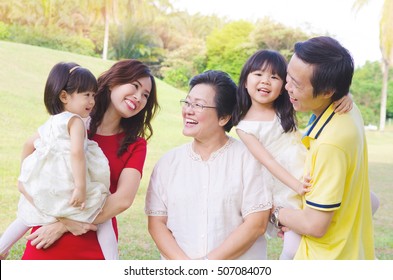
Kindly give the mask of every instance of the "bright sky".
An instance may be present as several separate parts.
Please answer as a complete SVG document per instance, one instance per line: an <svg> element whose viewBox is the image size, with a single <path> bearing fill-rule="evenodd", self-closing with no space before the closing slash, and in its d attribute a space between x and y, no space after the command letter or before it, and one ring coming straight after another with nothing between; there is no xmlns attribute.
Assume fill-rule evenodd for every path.
<svg viewBox="0 0 393 280"><path fill-rule="evenodd" d="M186 10L191 14L199 13L204 14L213 14L235 20L240 19L244 19L254 21L259 18L263 18L268 16L275 21L282 23L290 27L300 27L305 31L309 31L321 33L327 32L341 42L341 44L351 52L357 66L363 65L367 60L372 61L376 61L381 59L381 55L379 47L379 21L383 3L383 0L372 0L357 13L351 8L355 0L172 0L174 7L178 10Z"/></svg>

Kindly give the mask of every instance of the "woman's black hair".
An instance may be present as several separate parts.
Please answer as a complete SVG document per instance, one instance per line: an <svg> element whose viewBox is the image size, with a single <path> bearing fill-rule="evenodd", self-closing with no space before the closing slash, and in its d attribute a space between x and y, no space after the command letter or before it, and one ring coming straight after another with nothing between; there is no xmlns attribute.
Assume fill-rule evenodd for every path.
<svg viewBox="0 0 393 280"><path fill-rule="evenodd" d="M228 74L222 71L214 70L209 70L193 77L190 82L190 90L195 86L199 84L204 84L212 86L216 94L214 100L217 114L218 118L227 117L232 115L236 102L236 93L237 87L235 83ZM232 117L224 127L225 131L229 132L233 126Z"/></svg>

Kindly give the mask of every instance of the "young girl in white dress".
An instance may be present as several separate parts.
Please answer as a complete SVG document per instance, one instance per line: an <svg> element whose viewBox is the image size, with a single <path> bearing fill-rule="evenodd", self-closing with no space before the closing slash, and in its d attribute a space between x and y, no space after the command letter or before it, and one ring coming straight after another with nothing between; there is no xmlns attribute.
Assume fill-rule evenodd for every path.
<svg viewBox="0 0 393 280"><path fill-rule="evenodd" d="M260 50L253 54L247 61L242 69L238 86L237 105L232 118L238 135L254 156L263 166L262 170L265 183L270 189L273 196L273 205L301 209L301 195L308 191L310 186L308 177L303 181L303 169L305 161L306 150L301 141L301 135L297 129L295 113L285 88L285 84L287 64L285 58L276 51L268 50ZM292 231L286 231L284 235L284 245L279 259L293 259L299 244L301 236ZM279 230L269 223L267 233L271 237L276 236ZM352 103L351 98L346 98L344 103ZM342 103L341 99L338 104Z"/></svg>
<svg viewBox="0 0 393 280"><path fill-rule="evenodd" d="M110 177L108 161L96 142L87 139L87 132L83 118L87 118L95 103L94 99L97 88L97 80L89 70L74 63L66 63L60 62L53 67L47 79L44 95L44 102L47 110L51 116L38 130L36 134L29 141L33 141L35 149L22 163L18 184L18 189L22 193L18 207L18 217L7 229L0 239L0 259L6 258L10 249L32 226L50 224L62 218L66 218L82 222L91 223L100 212L109 193ZM97 234L101 248L106 259L118 259L117 242L112 226L111 219L102 224L98 225Z"/></svg>

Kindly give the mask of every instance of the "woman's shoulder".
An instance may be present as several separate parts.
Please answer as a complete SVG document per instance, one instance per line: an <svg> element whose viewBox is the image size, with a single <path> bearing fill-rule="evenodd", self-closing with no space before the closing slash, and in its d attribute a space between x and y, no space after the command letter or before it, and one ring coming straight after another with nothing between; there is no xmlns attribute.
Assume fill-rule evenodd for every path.
<svg viewBox="0 0 393 280"><path fill-rule="evenodd" d="M127 149L127 153L132 154L137 151L140 152L141 152L146 155L147 151L147 142L144 138L140 137L138 137L135 141L129 144L128 145Z"/></svg>
<svg viewBox="0 0 393 280"><path fill-rule="evenodd" d="M136 141L134 143L138 145L147 145L147 140L145 138L141 137L137 137Z"/></svg>
<svg viewBox="0 0 393 280"><path fill-rule="evenodd" d="M176 160L180 160L184 157L181 155L188 153L191 148L191 142L189 143L185 143L173 148L165 153L159 160L158 162L162 162L169 163L173 162Z"/></svg>
<svg viewBox="0 0 393 280"><path fill-rule="evenodd" d="M147 142L144 138L140 137L136 137L138 138L133 142L129 144L128 143L127 149L128 153L132 153L137 150L140 151L144 151L144 153L146 153L147 147Z"/></svg>
<svg viewBox="0 0 393 280"><path fill-rule="evenodd" d="M235 138L231 136L229 136L229 139L227 144L229 149L231 149L235 150L239 152L243 152L248 151L247 147L246 146L243 142L238 139Z"/></svg>
<svg viewBox="0 0 393 280"><path fill-rule="evenodd" d="M119 144L124 137L125 137L125 133L123 132L121 132L121 133L109 135L102 135L97 133L92 136L91 139L97 142L108 143L115 143ZM142 137L137 137L135 141L129 144L129 146L146 146L147 144L147 140Z"/></svg>
<svg viewBox="0 0 393 280"><path fill-rule="evenodd" d="M235 160L240 160L240 159L248 164L255 163L256 161L245 144L241 141L235 138L231 137L229 137L228 146L228 154L229 158L233 158Z"/></svg>

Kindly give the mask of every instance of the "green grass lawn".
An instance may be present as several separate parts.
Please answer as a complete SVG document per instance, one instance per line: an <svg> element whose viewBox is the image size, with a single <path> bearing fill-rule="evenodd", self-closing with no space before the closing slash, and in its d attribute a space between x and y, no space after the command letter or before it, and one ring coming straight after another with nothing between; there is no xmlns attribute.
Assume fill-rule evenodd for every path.
<svg viewBox="0 0 393 280"><path fill-rule="evenodd" d="M48 115L43 104L43 92L46 79L49 72L53 65L60 61L74 61L89 69L97 76L111 66L115 62L31 46L0 41L0 60L3 64L0 68L0 147L0 234L15 219L19 194L16 187L21 149L25 140L36 131L37 127L47 119ZM118 216L120 233L119 242L121 259L159 259L159 254L147 230L147 221L144 211L144 200L150 173L155 163L165 152L174 147L189 140L181 134L181 119L179 101L186 94L160 81L157 81L158 95L161 109L153 124L154 135L149 142L147 159L141 184L134 203L132 207ZM379 196L381 203L380 208L374 217L376 249L378 259L393 259L393 219L392 215L393 187L391 176L393 168L393 125L388 125L385 132L367 132L369 148L370 178L373 191ZM269 241L269 259L277 259L281 248L281 240L275 239ZM10 254L9 259L20 259L25 245L25 239L15 245Z"/></svg>

